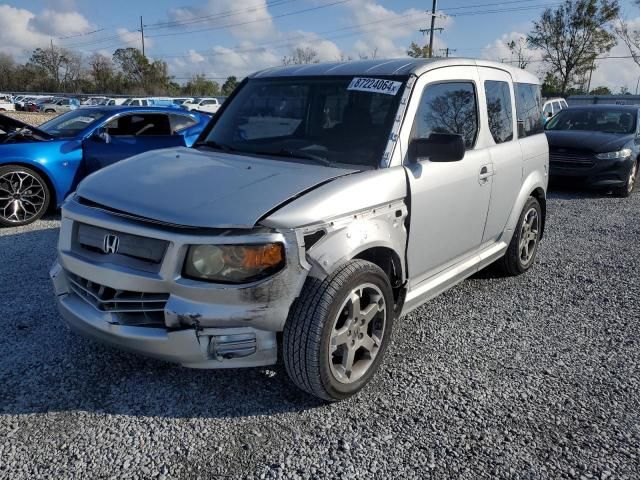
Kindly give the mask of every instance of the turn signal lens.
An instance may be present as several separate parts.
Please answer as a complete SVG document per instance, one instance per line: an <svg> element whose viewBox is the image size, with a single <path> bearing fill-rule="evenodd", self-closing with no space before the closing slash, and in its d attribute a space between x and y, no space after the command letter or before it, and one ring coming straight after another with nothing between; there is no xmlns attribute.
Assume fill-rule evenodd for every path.
<svg viewBox="0 0 640 480"><path fill-rule="evenodd" d="M271 243L269 244L245 245L196 245L190 247L185 264L183 273L185 277L214 282L225 283L246 283L258 280L279 271L285 264L284 247L281 243Z"/></svg>

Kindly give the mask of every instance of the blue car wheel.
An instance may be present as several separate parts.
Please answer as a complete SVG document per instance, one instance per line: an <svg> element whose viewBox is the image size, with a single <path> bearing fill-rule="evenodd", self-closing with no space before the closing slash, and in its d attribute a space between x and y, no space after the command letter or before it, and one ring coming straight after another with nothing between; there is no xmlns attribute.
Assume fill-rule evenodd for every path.
<svg viewBox="0 0 640 480"><path fill-rule="evenodd" d="M28 168L19 166L0 167L0 226L19 226L31 223L40 218L47 210L50 200L50 194L47 184L38 173Z"/></svg>

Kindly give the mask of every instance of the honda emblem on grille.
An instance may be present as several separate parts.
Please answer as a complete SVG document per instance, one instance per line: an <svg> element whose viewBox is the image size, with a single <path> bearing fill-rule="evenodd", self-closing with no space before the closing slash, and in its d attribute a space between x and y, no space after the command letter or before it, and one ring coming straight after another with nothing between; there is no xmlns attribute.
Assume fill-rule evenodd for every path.
<svg viewBox="0 0 640 480"><path fill-rule="evenodd" d="M118 252L119 246L120 241L118 236L111 234L106 234L103 240L103 250L105 254L114 254Z"/></svg>

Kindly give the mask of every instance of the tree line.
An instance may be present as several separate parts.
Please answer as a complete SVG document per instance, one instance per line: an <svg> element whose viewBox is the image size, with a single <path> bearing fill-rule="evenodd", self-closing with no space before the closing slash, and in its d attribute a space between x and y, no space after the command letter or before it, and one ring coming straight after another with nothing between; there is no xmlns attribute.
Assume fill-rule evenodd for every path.
<svg viewBox="0 0 640 480"><path fill-rule="evenodd" d="M544 79L543 92L545 96L568 95L582 93L607 94L613 93L606 87L591 88L591 78L600 58L609 54L612 48L621 40L626 47L630 57L640 68L640 31L622 16L618 0L565 0L559 6L545 9L528 34L517 41L513 40L507 43L512 59L502 59L521 68L528 68L532 62L539 62L538 74ZM208 96L229 95L237 85L237 79L231 75L222 85L201 75L195 75L182 86L169 75L166 61L151 60L135 48L117 49L111 57L96 53L86 58L80 53L52 45L48 48L37 48L26 63L20 65L9 55L0 53L0 91L36 91L82 93L104 93L136 95L171 95ZM319 62L319 54L314 48L295 48L281 60L283 65L315 63ZM430 57L429 46L422 46L413 42L406 53L412 57ZM371 55L360 55L360 58L375 58L378 52L374 51ZM538 58L534 59L532 52L539 52ZM630 93L623 87L619 93ZM639 7L640 0L632 0ZM353 60L344 57L339 60Z"/></svg>
<svg viewBox="0 0 640 480"><path fill-rule="evenodd" d="M192 76L184 85L178 83L169 75L167 63L161 60L151 60L135 48L118 48L111 57L97 52L86 58L81 53L53 45L46 48L36 48L24 64L17 63L11 55L0 53L0 92L29 91L37 92L89 94L104 93L113 94L175 96L179 95L198 96L228 96L238 84L236 77L230 75L222 85L200 74Z"/></svg>

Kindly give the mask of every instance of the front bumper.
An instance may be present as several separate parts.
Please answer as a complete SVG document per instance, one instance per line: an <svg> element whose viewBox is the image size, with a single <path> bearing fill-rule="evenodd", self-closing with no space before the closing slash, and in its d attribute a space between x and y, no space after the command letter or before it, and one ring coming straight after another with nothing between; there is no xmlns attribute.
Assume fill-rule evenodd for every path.
<svg viewBox="0 0 640 480"><path fill-rule="evenodd" d="M581 164L577 162L565 161L550 161L550 178L552 182L563 183L578 184L594 188L615 188L624 186L628 178L633 161L631 157L630 158L614 160L602 160L594 159L590 162Z"/></svg>
<svg viewBox="0 0 640 480"><path fill-rule="evenodd" d="M63 208L58 257L50 273L54 285L58 307L67 325L76 332L114 347L195 368L228 368L260 366L274 364L277 358L276 334L283 329L289 309L303 285L308 269L300 261L295 232L278 233L285 246L288 261L285 269L272 277L250 285L218 285L184 279L180 274L188 245L220 241L218 237L179 233L123 218L69 201ZM144 271L134 264L108 263L111 257L90 252L84 253L77 247L77 227L80 223L140 237L166 240L168 247L160 264L154 269ZM246 242L250 234L236 236L225 236L224 241ZM107 299L102 293L107 291L118 292ZM135 313L119 313L124 304L125 311Z"/></svg>

